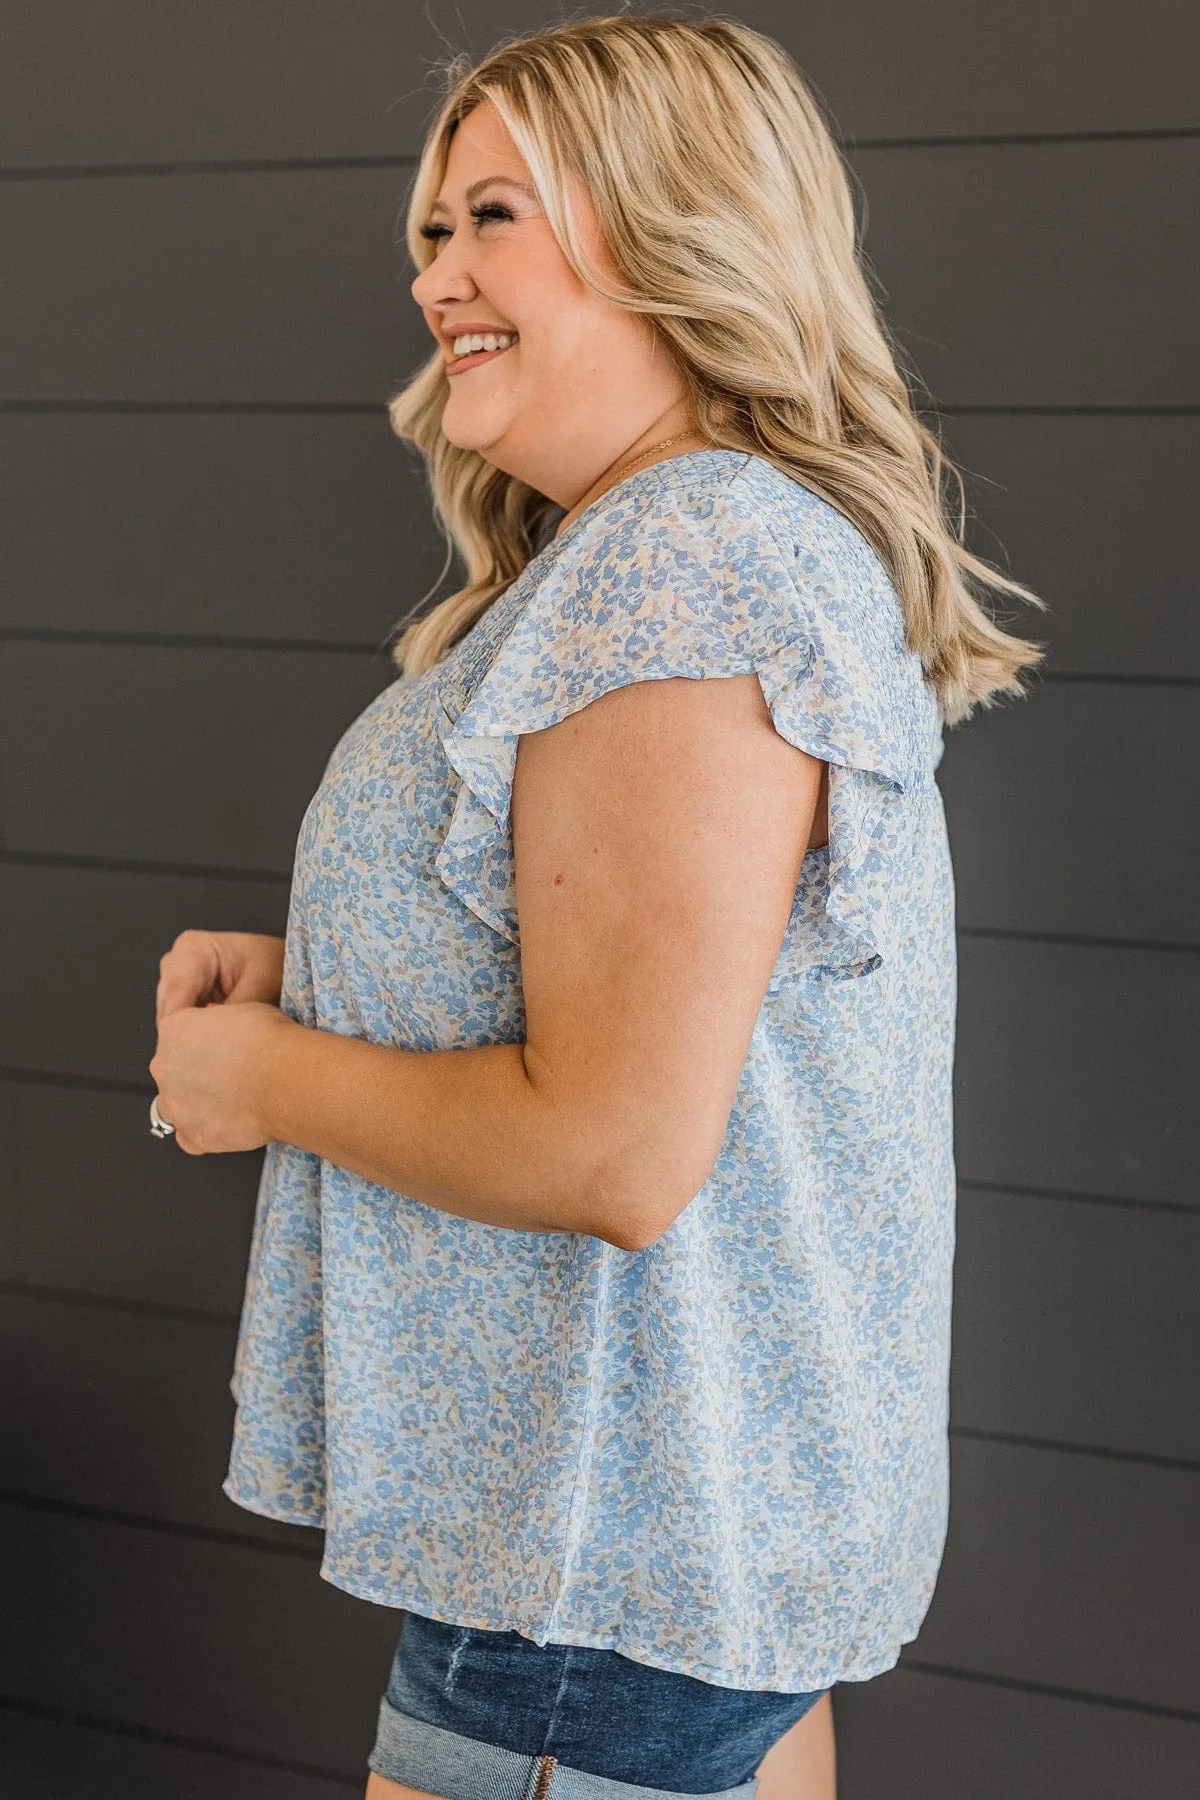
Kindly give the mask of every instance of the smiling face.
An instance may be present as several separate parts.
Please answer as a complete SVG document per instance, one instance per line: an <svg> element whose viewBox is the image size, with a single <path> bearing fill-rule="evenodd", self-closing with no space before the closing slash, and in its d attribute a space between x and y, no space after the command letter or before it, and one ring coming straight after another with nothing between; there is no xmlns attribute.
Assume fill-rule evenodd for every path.
<svg viewBox="0 0 1200 1800"><path fill-rule="evenodd" d="M421 230L436 242L435 259L412 283L413 295L446 358L450 392L441 422L449 442L469 450L570 508L609 470L650 442L685 429L684 384L648 319L607 301L577 277L561 251L533 189L528 168L494 108L485 102L468 114L455 131L440 192ZM588 256L606 277L619 280L585 187L568 173L567 189ZM518 335L515 344L481 355L456 357L453 338L477 327Z"/></svg>

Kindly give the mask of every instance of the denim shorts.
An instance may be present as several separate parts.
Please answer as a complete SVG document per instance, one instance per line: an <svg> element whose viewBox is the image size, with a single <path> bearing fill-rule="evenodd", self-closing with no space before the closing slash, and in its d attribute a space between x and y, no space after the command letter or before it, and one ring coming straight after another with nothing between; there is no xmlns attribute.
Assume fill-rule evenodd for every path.
<svg viewBox="0 0 1200 1800"><path fill-rule="evenodd" d="M789 1693L729 1689L634 1661L613 1650L553 1644L540 1647L514 1630L498 1632L450 1624L405 1611L368 1767L384 1777L447 1800L671 1800L678 1795L705 1795L710 1800L753 1800L758 1766L770 1748L827 1692Z"/></svg>

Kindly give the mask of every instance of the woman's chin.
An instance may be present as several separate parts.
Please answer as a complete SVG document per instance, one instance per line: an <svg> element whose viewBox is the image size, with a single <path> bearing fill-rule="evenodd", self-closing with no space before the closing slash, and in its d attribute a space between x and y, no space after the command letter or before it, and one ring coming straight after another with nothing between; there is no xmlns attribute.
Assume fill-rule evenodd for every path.
<svg viewBox="0 0 1200 1800"><path fill-rule="evenodd" d="M473 415L469 406L456 407L452 396L443 411L441 422L442 435L457 448L465 451L470 450L486 455L489 447L497 445L505 435L508 426L498 421L490 422L479 415Z"/></svg>

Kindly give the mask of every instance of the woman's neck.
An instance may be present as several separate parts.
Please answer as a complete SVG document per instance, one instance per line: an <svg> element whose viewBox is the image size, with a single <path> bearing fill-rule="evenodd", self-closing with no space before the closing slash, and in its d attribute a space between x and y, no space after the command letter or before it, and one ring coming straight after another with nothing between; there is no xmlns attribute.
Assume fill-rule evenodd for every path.
<svg viewBox="0 0 1200 1800"><path fill-rule="evenodd" d="M555 538L592 504L613 486L618 485L621 481L662 461L700 449L714 447L699 432L689 432L683 435L674 436L672 441L660 449L650 451L643 457L632 459L626 455L612 475L604 477L585 493L563 517L553 534ZM632 462L632 466L622 472L622 464Z"/></svg>

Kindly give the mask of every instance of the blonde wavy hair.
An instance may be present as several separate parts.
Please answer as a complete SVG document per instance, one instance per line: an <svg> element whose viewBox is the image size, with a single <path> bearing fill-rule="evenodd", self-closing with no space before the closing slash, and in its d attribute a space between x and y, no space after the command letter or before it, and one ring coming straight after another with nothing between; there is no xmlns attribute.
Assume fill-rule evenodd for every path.
<svg viewBox="0 0 1200 1800"><path fill-rule="evenodd" d="M1044 647L1005 633L971 591L1000 590L1045 609L1045 602L964 549L966 506L962 477L916 414L858 248L849 171L802 75L776 41L730 18L619 15L572 20L502 42L472 69L464 52L444 64L446 97L428 132L409 198L406 242L420 271L436 252L418 233L439 190L456 126L479 104L489 100L522 154L555 238L576 274L611 302L652 318L683 378L697 432L713 444L763 457L840 510L872 544L902 601L909 647L918 653L948 725L1004 694L1023 695L1018 672L1042 660ZM556 506L546 495L443 437L440 422L449 386L440 347L387 407L393 431L423 453L439 528L468 571L468 584L401 630L389 653L407 678L439 662L537 553ZM586 263L561 176L568 168L584 183L625 286L614 292ZM951 526L943 486L947 474L958 484L958 520Z"/></svg>

